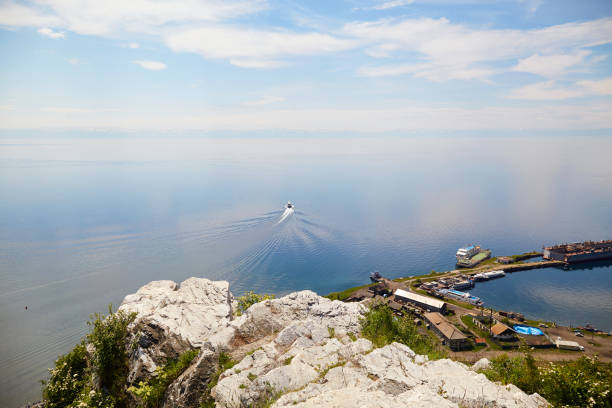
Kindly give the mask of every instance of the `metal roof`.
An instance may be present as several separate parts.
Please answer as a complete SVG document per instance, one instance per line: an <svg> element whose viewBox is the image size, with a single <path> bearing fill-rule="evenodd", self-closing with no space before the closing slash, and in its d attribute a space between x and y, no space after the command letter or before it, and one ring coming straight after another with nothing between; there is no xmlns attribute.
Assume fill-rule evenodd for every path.
<svg viewBox="0 0 612 408"><path fill-rule="evenodd" d="M448 339L455 340L466 339L467 337L459 330L453 325L449 322L439 313L425 313L424 316L431 324L435 325L442 334Z"/></svg>
<svg viewBox="0 0 612 408"><path fill-rule="evenodd" d="M514 332L511 328L502 323L497 323L491 327L491 331L494 336L498 336L503 333L509 330L510 332Z"/></svg>
<svg viewBox="0 0 612 408"><path fill-rule="evenodd" d="M444 306L445 302L437 299L433 299L416 293L406 291L401 289L397 289L394 294L399 297L411 300L434 307L440 310Z"/></svg>

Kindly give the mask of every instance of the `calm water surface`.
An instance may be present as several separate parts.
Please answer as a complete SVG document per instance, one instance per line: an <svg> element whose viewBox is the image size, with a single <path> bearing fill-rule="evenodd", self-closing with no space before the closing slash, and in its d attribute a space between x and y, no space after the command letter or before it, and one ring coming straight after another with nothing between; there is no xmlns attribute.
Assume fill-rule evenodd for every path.
<svg viewBox="0 0 612 408"><path fill-rule="evenodd" d="M6 137L0 138L0 379L0 405L13 406L39 397L39 382L58 355L67 352L86 332L88 315L106 310L108 303L119 305L124 297L152 279L182 280L192 276L229 280L235 295L250 289L281 294L302 288L324 293L367 282L370 270L377 269L390 278L452 269L456 248L478 242L500 256L538 249L547 243L612 238L612 139L601 137L491 137L253 138L141 137ZM477 286L473 292L491 306L520 311L532 316L574 324L590 323L611 330L612 271L608 265L585 270L544 270L523 272ZM283 206L289 199L297 205L294 213L285 213Z"/></svg>

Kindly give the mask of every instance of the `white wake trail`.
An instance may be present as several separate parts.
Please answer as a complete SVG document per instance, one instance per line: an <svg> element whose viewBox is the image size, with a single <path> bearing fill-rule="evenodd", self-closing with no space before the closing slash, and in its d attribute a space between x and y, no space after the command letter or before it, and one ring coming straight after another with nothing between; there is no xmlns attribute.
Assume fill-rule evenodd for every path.
<svg viewBox="0 0 612 408"><path fill-rule="evenodd" d="M294 213L294 209L292 208L286 208L284 212L281 217L277 223L277 225L281 223L288 217Z"/></svg>

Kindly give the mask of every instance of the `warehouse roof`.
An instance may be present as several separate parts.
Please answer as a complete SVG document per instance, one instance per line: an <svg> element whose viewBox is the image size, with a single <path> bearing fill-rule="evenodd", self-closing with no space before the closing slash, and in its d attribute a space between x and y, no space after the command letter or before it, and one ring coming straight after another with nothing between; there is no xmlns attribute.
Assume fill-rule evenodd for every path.
<svg viewBox="0 0 612 408"><path fill-rule="evenodd" d="M423 315L431 324L436 326L441 333L448 339L455 340L466 339L466 336L453 325L449 322L439 313L427 313Z"/></svg>
<svg viewBox="0 0 612 408"><path fill-rule="evenodd" d="M415 301L438 309L442 309L445 303L440 300L431 298L414 293L406 291L398 288L395 292L395 296L406 299Z"/></svg>

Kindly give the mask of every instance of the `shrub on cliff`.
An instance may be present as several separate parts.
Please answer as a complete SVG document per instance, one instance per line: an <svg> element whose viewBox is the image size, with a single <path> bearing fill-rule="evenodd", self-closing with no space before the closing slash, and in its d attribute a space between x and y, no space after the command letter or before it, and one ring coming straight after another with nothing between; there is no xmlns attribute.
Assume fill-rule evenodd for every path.
<svg viewBox="0 0 612 408"><path fill-rule="evenodd" d="M545 398L556 407L597 407L608 408L612 407L612 370L610 365L600 363L598 359L584 356L575 361L559 363L549 363L543 367L537 367L534 360L529 354L511 358L504 354L491 360L491 364L487 369L481 370L490 380L500 382L504 384L513 383L527 393L537 392Z"/></svg>
<svg viewBox="0 0 612 408"><path fill-rule="evenodd" d="M126 347L127 327L135 318L135 314L128 315L122 311L114 313L109 305L109 315L96 314L92 321L88 322L92 329L85 339L75 346L73 350L57 360L54 368L50 370L50 377L48 381L43 381L43 400L45 407L51 408L68 407L103 407L108 408L125 406L126 402L124 390L128 367ZM94 346L90 356L87 351L87 343ZM93 378L98 378L100 389L93 384Z"/></svg>
<svg viewBox="0 0 612 408"><path fill-rule="evenodd" d="M193 360L199 353L199 349L195 349L184 352L178 359L169 361L163 366L158 366L156 370L156 375L145 382L141 381L138 387L132 386L128 390L140 399L145 407L156 407L160 406L168 386L182 374L184 370L188 368Z"/></svg>
<svg viewBox="0 0 612 408"><path fill-rule="evenodd" d="M540 387L540 375L534 359L531 354L526 354L525 356L509 357L506 353L492 359L488 368L481 371L491 380L505 384L513 384L530 394L538 391Z"/></svg>
<svg viewBox="0 0 612 408"><path fill-rule="evenodd" d="M271 294L258 294L251 291L247 291L244 295L237 298L238 306L236 313L239 317L243 313L251 306L256 303L266 300L275 298L275 295Z"/></svg>
<svg viewBox="0 0 612 408"><path fill-rule="evenodd" d="M45 406L51 408L57 408L69 406L79 395L81 391L89 381L89 375L87 371L86 348L84 342L81 342L70 352L60 357L56 362L54 368L49 370L50 376L49 381L43 381L43 398L45 402Z"/></svg>
<svg viewBox="0 0 612 408"><path fill-rule="evenodd" d="M432 359L442 358L446 355L443 351L439 350L436 344L430 337L420 334L417 329L412 320L407 317L397 317L387 305L372 305L361 320L362 336L370 340L375 346L380 347L393 342L397 342L402 343L410 347L415 353L427 355Z"/></svg>
<svg viewBox="0 0 612 408"><path fill-rule="evenodd" d="M94 315L95 319L87 323L93 328L87 336L87 341L94 346L95 351L92 356L92 362L97 375L100 381L101 387L107 389L111 395L115 396L122 400L124 395L123 388L125 384L128 371L128 359L126 347L127 327L136 317L136 313L128 314L120 310L113 314L112 305L109 305L109 315L105 317L104 315L97 313Z"/></svg>

